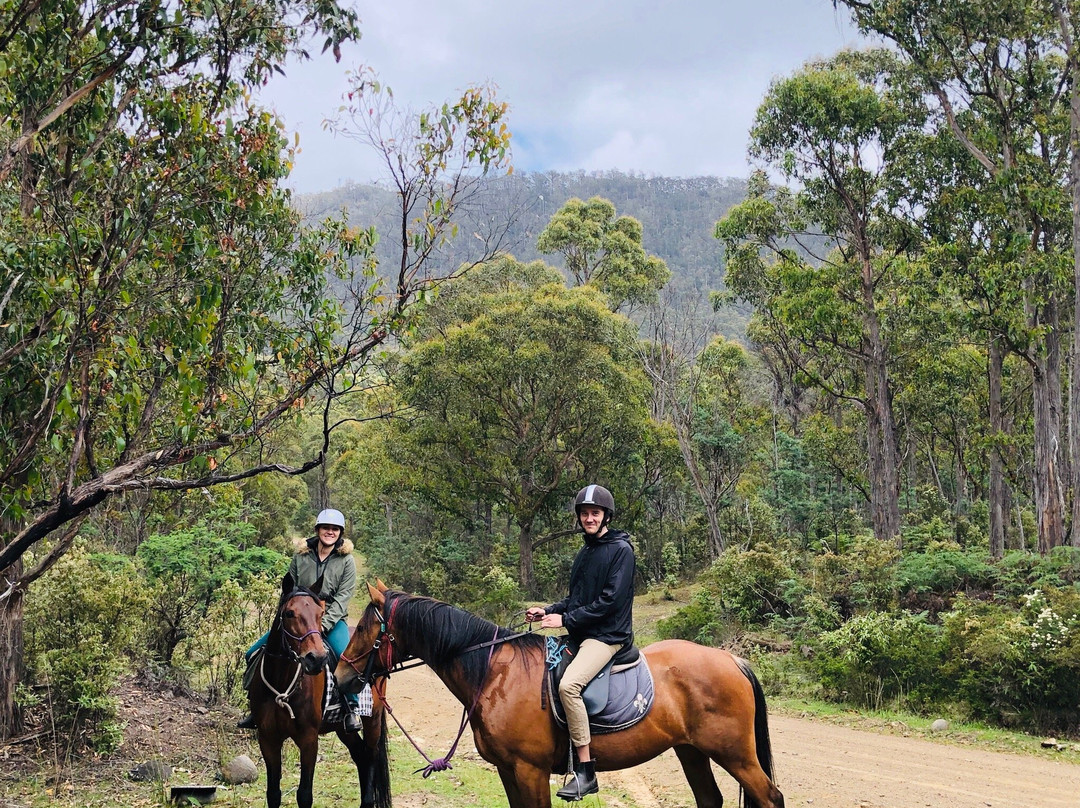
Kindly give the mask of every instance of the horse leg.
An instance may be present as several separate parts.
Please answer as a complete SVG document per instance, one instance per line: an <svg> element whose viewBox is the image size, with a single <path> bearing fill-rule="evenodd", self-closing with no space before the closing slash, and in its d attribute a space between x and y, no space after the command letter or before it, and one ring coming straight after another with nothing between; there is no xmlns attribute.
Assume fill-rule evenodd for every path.
<svg viewBox="0 0 1080 808"><path fill-rule="evenodd" d="M301 770L300 779L297 791L297 803L299 808L311 808L313 801L313 787L314 771L318 755L318 743L319 737L316 730L311 730L296 739L300 752L300 760Z"/></svg>
<svg viewBox="0 0 1080 808"><path fill-rule="evenodd" d="M347 748L356 767L360 789L360 808L390 808L391 802L388 761L386 745L385 722L364 718L364 735L342 731L336 733Z"/></svg>
<svg viewBox="0 0 1080 808"><path fill-rule="evenodd" d="M746 794L746 808L784 808L784 796L757 763L757 757L743 759L741 763L725 766L732 777L739 782Z"/></svg>
<svg viewBox="0 0 1080 808"><path fill-rule="evenodd" d="M282 748L283 739L270 737L263 730L259 730L258 739L260 748L266 768L266 799L268 808L280 808L281 798L280 782L281 778Z"/></svg>
<svg viewBox="0 0 1080 808"><path fill-rule="evenodd" d="M685 745L681 745L674 748L695 798L697 808L722 808L723 802L723 797L717 785L712 771L709 757L695 747Z"/></svg>
<svg viewBox="0 0 1080 808"><path fill-rule="evenodd" d="M530 765L518 762L497 767L507 796L509 808L551 808L551 793L548 772Z"/></svg>

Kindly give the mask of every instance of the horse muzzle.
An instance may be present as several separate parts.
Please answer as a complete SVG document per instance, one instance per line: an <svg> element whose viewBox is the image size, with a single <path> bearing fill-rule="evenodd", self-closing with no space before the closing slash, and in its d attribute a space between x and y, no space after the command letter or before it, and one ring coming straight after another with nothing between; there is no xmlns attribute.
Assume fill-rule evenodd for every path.
<svg viewBox="0 0 1080 808"><path fill-rule="evenodd" d="M322 671L327 662L327 656L325 653L321 654L317 654L310 652L301 656L300 660L304 673L308 675L314 675Z"/></svg>

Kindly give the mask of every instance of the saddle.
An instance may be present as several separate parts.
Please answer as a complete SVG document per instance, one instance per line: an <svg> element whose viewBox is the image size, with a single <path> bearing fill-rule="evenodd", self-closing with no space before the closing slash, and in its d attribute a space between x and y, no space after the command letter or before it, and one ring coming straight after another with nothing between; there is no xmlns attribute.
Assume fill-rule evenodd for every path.
<svg viewBox="0 0 1080 808"><path fill-rule="evenodd" d="M643 664L639 651L631 639L589 683L582 694L592 730L596 735L627 728L644 718L652 704L654 695L652 676L647 664ZM552 707L557 722L565 726L565 716L558 693L559 683L577 648L567 637L547 637L547 656L548 670L545 683L552 696Z"/></svg>

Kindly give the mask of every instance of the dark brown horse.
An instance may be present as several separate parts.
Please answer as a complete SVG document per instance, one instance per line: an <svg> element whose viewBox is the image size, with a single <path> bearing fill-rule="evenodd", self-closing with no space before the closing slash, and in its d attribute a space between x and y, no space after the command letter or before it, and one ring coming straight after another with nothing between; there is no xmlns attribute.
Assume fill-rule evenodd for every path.
<svg viewBox="0 0 1080 808"><path fill-rule="evenodd" d="M352 636L346 657L367 653L375 644L383 670L412 656L426 662L470 713L475 744L482 757L497 767L511 808L550 808L550 772L566 772L569 755L569 738L542 701L542 681L545 675L544 635L533 633L512 637L510 631L440 601L369 586L371 601ZM725 651L671 639L641 649L654 679L655 702L644 719L628 729L592 737L591 747L598 771L634 767L674 747L699 808L720 808L723 800L709 764L714 760L742 784L749 808L783 808L784 798L771 779L771 755L764 695L747 663ZM345 690L353 684L354 670L340 663L335 674ZM506 641L492 646L495 637L507 637Z"/></svg>
<svg viewBox="0 0 1080 808"><path fill-rule="evenodd" d="M323 726L323 699L328 655L320 629L324 606L319 594L321 580L311 589L296 586L291 576L285 575L277 614L249 691L250 708L258 727L258 740L267 770L266 800L269 808L280 808L281 755L283 742L290 737L300 750L301 775L297 793L298 808L309 808L312 804L312 787L320 734L333 728ZM345 732L337 725L337 734L348 750L357 768L361 794L360 808L390 808L389 773L383 705L377 695L372 716L362 719L363 735Z"/></svg>

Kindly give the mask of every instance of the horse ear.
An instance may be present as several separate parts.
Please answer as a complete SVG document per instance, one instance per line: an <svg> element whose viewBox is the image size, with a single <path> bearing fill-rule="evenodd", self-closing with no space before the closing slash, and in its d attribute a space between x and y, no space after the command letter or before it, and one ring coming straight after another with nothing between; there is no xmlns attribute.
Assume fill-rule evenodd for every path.
<svg viewBox="0 0 1080 808"><path fill-rule="evenodd" d="M320 575L320 576L313 586L312 591L317 594L321 594L322 584L323 586L324 575Z"/></svg>
<svg viewBox="0 0 1080 808"><path fill-rule="evenodd" d="M379 592L384 593L389 589L380 578L376 578L376 586Z"/></svg>
<svg viewBox="0 0 1080 808"><path fill-rule="evenodd" d="M369 583L367 585L371 602L381 609L385 604L385 597L383 593L386 587L381 591Z"/></svg>
<svg viewBox="0 0 1080 808"><path fill-rule="evenodd" d="M282 580L282 596L284 597L296 589L295 582L292 576L288 571Z"/></svg>

